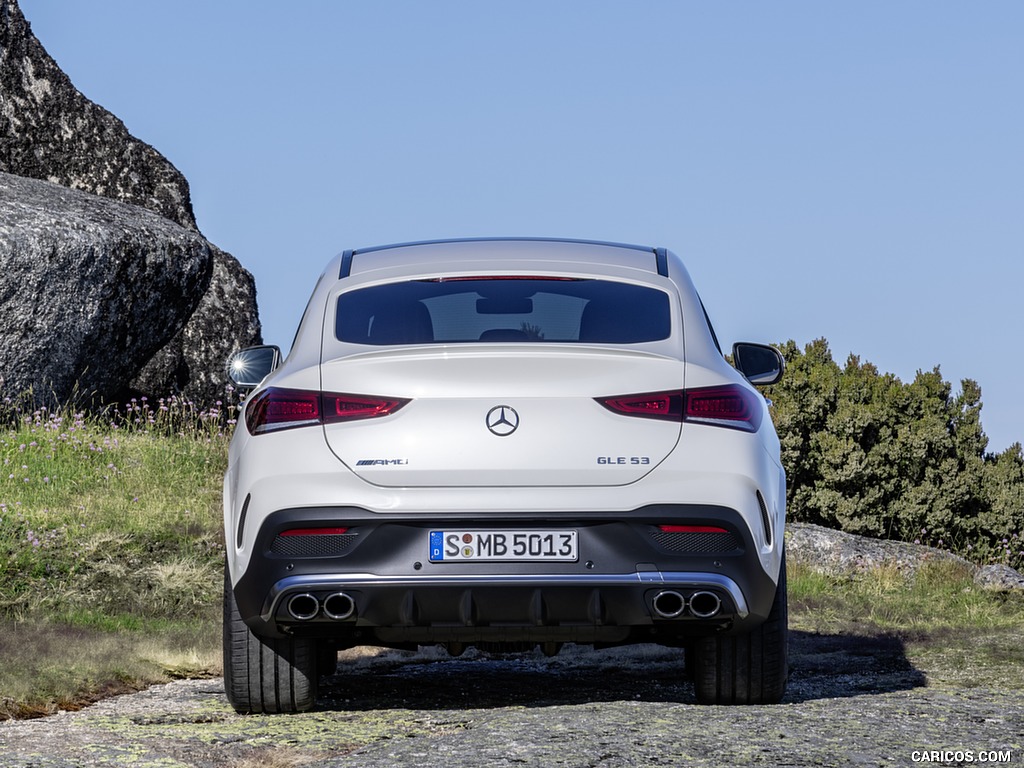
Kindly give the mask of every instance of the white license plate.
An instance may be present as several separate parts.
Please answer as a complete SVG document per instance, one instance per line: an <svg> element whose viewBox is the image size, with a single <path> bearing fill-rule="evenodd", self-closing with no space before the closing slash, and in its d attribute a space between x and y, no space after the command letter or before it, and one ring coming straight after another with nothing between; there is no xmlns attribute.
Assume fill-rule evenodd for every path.
<svg viewBox="0 0 1024 768"><path fill-rule="evenodd" d="M576 530L551 531L497 530L479 531L451 530L435 531L429 533L429 562L465 561L578 561L578 539Z"/></svg>

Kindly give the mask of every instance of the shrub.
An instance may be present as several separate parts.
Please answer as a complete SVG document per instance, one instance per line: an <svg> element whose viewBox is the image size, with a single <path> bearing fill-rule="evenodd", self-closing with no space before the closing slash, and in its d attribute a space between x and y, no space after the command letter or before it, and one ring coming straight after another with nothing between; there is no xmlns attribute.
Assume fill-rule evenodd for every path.
<svg viewBox="0 0 1024 768"><path fill-rule="evenodd" d="M793 340L780 346L787 361L787 376L767 391L782 446L782 458L789 478L788 503L791 518L865 535L927 543L951 549L979 561L1024 565L1021 537L1024 526L1024 461L1019 443L999 455L986 454L987 440L981 425L981 390L975 381L964 379L958 394L942 379L939 368L919 372L908 384L851 354L843 368L834 362L825 339L817 339L801 351Z"/></svg>

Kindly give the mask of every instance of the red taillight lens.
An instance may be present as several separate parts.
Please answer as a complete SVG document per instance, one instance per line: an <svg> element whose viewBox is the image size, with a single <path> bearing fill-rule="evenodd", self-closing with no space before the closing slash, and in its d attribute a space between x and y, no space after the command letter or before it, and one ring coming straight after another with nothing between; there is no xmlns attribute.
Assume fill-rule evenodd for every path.
<svg viewBox="0 0 1024 768"><path fill-rule="evenodd" d="M323 397L324 407L324 420L328 423L390 415L409 401L395 398L379 398L349 395L324 393Z"/></svg>
<svg viewBox="0 0 1024 768"><path fill-rule="evenodd" d="M249 432L254 435L270 431L320 424L320 393L305 391L271 387L262 391L250 400L246 408L245 421Z"/></svg>
<svg viewBox="0 0 1024 768"><path fill-rule="evenodd" d="M736 428L754 432L760 427L763 411L758 395L739 385L732 384L723 386L686 390L684 421Z"/></svg>
<svg viewBox="0 0 1024 768"><path fill-rule="evenodd" d="M684 421L735 428L753 432L759 428L763 412L757 394L739 385L731 384L722 386L601 398L596 400L612 411L625 415L676 421Z"/></svg>
<svg viewBox="0 0 1024 768"><path fill-rule="evenodd" d="M406 404L408 400L393 398L381 398L270 387L257 394L247 405L245 420L249 432L254 435L272 431L388 415Z"/></svg>
<svg viewBox="0 0 1024 768"><path fill-rule="evenodd" d="M598 398L598 402L614 412L632 416L680 421L682 414L683 393L679 391L669 391L604 398Z"/></svg>

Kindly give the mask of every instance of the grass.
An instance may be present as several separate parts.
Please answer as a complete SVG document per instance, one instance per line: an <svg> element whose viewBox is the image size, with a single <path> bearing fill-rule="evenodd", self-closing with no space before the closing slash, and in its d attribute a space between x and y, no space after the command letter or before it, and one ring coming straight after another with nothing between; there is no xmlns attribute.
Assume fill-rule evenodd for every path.
<svg viewBox="0 0 1024 768"><path fill-rule="evenodd" d="M832 635L896 636L905 643L908 660L927 677L931 685L1024 689L1024 650L1019 641L1024 625L1024 594L994 592L975 586L970 571L956 563L933 561L924 564L912 581L894 570L879 569L862 577L844 579L826 576L791 562L788 570L792 629Z"/></svg>
<svg viewBox="0 0 1024 768"><path fill-rule="evenodd" d="M223 555L220 496L232 410L199 412L189 402L173 399L155 404L133 403L117 411L90 416L72 411L22 410L8 402L0 415L0 593L0 716L27 716L75 706L111 691L135 689L174 677L219 673L220 630L218 613Z"/></svg>
<svg viewBox="0 0 1024 768"><path fill-rule="evenodd" d="M97 417L76 412L19 409L16 404L0 403L0 659L0 718L33 716L79 707L103 696L185 676L207 676L220 674L220 573L223 555L220 495L233 409L200 413L188 402L171 399L152 405L142 402ZM913 583L886 569L855 580L830 578L790 563L791 626L796 630L837 635L897 636L904 641L911 661L934 684L1024 688L1024 653L1018 639L1024 623L1024 596L993 593L974 587L967 571L938 561L926 565Z"/></svg>
<svg viewBox="0 0 1024 768"><path fill-rule="evenodd" d="M219 675L220 663L220 623L213 611L205 610L189 621L152 620L143 621L130 617L122 622L113 617L77 616L65 615L21 621L4 621L0 627L0 655L5 661L0 667L0 717L31 717L51 714L61 709L73 710L111 694L138 690L152 684L177 678Z"/></svg>

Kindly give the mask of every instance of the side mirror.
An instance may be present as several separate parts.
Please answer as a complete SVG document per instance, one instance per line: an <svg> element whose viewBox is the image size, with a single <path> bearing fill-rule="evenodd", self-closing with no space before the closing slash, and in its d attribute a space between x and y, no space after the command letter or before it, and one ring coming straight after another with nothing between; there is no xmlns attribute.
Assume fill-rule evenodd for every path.
<svg viewBox="0 0 1024 768"><path fill-rule="evenodd" d="M774 348L766 345L741 342L733 345L733 359L735 368L741 372L752 385L765 386L777 383L782 377L785 367L785 361L781 353Z"/></svg>
<svg viewBox="0 0 1024 768"><path fill-rule="evenodd" d="M234 384L243 389L251 389L255 387L270 373L279 366L281 355L279 347L272 345L264 345L245 348L233 354L228 360L228 376Z"/></svg>

